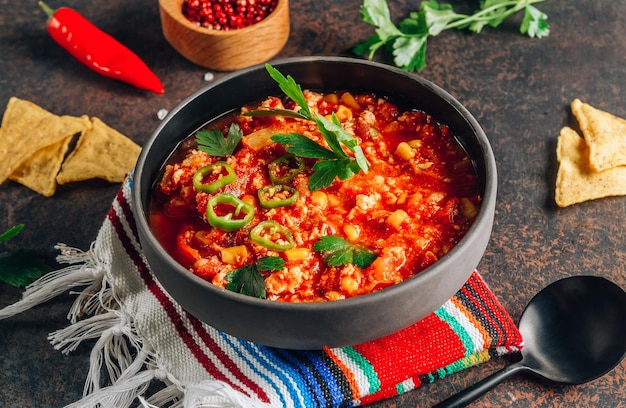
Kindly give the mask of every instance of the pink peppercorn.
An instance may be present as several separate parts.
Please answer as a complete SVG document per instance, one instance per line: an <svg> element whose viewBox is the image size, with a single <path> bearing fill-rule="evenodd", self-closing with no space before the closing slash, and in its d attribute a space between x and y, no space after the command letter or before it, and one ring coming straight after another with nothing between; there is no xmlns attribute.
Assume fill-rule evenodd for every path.
<svg viewBox="0 0 626 408"><path fill-rule="evenodd" d="M230 30L243 28L261 21L272 13L276 7L278 0L185 0L183 3L183 13L187 19L201 26L218 30Z"/></svg>

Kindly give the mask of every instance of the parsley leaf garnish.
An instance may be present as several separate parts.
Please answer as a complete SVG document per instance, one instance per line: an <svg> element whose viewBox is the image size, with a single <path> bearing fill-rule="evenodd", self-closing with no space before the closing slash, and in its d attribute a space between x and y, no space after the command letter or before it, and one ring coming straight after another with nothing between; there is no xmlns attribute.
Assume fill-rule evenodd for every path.
<svg viewBox="0 0 626 408"><path fill-rule="evenodd" d="M258 259L256 263L256 268L260 271L268 271L277 270L275 271L281 270L285 268L285 261L281 258L277 256L267 256Z"/></svg>
<svg viewBox="0 0 626 408"><path fill-rule="evenodd" d="M298 105L299 110L295 111L282 109L262 108L245 114L249 116L283 116L294 117L313 121L317 126L329 148L324 147L298 133L280 134L272 136L273 141L286 147L286 151L300 157L315 159L320 159L313 168L314 173L309 179L309 189L313 191L329 186L337 178L344 180L361 171L368 172L369 164L355 137L344 129L333 113L331 121L318 113L312 114L301 88L290 75L285 76L269 64L265 64L269 74L277 83L283 92ZM344 147L353 153L353 157L344 152ZM318 170L324 174L317 174Z"/></svg>
<svg viewBox="0 0 626 408"><path fill-rule="evenodd" d="M238 124L234 123L230 125L226 138L218 129L205 129L201 130L196 133L196 140L199 150L207 153L212 156L225 157L232 155L242 138L243 134Z"/></svg>
<svg viewBox="0 0 626 408"><path fill-rule="evenodd" d="M274 256L267 256L259 259L252 265L247 265L229 272L225 277L226 285L226 289L232 291L242 294L263 299L267 296L265 281L260 271L280 270L285 268L285 263L282 258Z"/></svg>
<svg viewBox="0 0 626 408"><path fill-rule="evenodd" d="M12 253L0 256L0 281L18 287L26 286L53 269L40 259L34 251L28 250L19 250ZM0 235L0 244L15 236L23 229L24 224L18 224Z"/></svg>
<svg viewBox="0 0 626 408"><path fill-rule="evenodd" d="M313 249L323 254L324 261L330 266L339 266L349 264L353 264L360 268L366 268L370 266L377 257L376 253L360 245L351 243L340 237L334 236L324 236L315 243Z"/></svg>
<svg viewBox="0 0 626 408"><path fill-rule="evenodd" d="M393 56L394 64L405 71L421 71L426 65L426 49L428 37L435 36L448 29L466 29L479 34L486 25L496 29L505 19L524 9L524 17L520 27L520 33L532 37L541 38L549 35L549 26L547 22L547 15L532 5L546 0L480 0L480 9L469 15L456 13L450 4L441 4L434 0L422 1L418 12L412 12L397 27L392 21L386 0L364 0L360 10L361 17L364 22L376 27L375 34L363 42L354 47L353 51L359 55L367 55L370 60L381 47L390 48Z"/></svg>

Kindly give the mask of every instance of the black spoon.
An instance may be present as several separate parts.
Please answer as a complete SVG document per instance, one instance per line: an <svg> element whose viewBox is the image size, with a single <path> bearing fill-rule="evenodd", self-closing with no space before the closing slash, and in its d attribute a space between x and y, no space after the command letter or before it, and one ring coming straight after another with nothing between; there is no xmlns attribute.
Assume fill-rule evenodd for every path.
<svg viewBox="0 0 626 408"><path fill-rule="evenodd" d="M438 404L434 407L462 407L475 400L510 376L522 372L529 372L545 379L562 384L581 384L600 377L615 367L626 354L626 292L615 284L604 278L589 276L575 276L556 281L539 292L526 307L519 322L519 329L524 340L524 346L521 352L522 359Z"/></svg>

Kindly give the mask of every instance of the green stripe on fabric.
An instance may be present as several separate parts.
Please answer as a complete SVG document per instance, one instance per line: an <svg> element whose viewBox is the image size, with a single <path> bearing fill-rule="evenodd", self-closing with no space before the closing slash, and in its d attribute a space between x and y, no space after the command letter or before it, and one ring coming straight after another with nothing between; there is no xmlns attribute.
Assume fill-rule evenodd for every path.
<svg viewBox="0 0 626 408"><path fill-rule="evenodd" d="M442 320L447 323L450 327L460 339L465 349L465 357L473 353L476 346L472 338L463 325L448 312L444 307L440 307L434 313Z"/></svg>
<svg viewBox="0 0 626 408"><path fill-rule="evenodd" d="M369 386L369 393L371 394L376 392L380 390L381 383L374 368L370 362L366 359L352 347L343 347L342 349L347 356L358 366L365 375L368 380Z"/></svg>

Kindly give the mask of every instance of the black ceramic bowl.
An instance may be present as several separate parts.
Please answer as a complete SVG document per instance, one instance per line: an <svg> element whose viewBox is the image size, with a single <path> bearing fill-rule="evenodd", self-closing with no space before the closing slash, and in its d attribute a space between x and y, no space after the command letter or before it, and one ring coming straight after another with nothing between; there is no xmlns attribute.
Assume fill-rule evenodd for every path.
<svg viewBox="0 0 626 408"><path fill-rule="evenodd" d="M435 85L419 77L388 66L357 59L326 57L305 57L272 62L273 66L286 75L291 75L303 88L324 91L349 90L355 92L371 92L389 97L391 101L402 106L423 110L450 127L473 161L477 172L483 201L475 222L465 236L451 251L430 267L401 283L374 293L344 300L315 303L287 303L258 299L221 289L189 272L168 255L151 232L147 217L147 210L153 186L163 164L179 142L222 114L268 96L282 94L263 66L257 66L234 73L201 89L180 103L159 126L144 147L135 170L133 189L134 211L144 253L159 282L178 303L197 318L222 331L241 338L270 346L295 349L314 349L357 344L387 335L413 324L438 308L459 290L479 263L491 235L496 197L496 169L494 157L487 138L476 120L456 99Z"/></svg>

